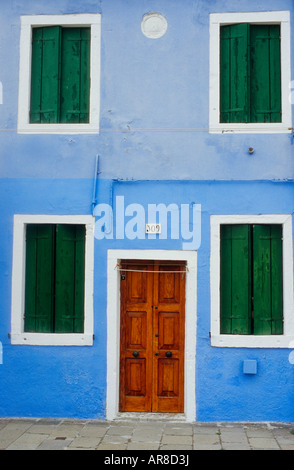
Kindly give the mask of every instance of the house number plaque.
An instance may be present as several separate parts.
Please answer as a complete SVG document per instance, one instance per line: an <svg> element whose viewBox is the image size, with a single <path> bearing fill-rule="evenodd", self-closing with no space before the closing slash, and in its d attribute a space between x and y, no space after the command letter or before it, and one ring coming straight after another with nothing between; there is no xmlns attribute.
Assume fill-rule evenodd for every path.
<svg viewBox="0 0 294 470"><path fill-rule="evenodd" d="M161 234L161 224L151 223L147 223L146 226L146 234Z"/></svg>

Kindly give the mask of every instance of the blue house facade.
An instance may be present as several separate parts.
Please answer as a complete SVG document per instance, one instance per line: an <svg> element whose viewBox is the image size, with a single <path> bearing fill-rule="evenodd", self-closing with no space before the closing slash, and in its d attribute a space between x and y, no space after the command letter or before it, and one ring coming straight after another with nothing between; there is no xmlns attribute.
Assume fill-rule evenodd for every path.
<svg viewBox="0 0 294 470"><path fill-rule="evenodd" d="M0 274L1 313L0 330L0 416L104 419L113 420L122 413L177 413L188 421L294 421L294 354L293 253L294 149L293 116L294 92L293 0L230 1L208 0L138 0L36 1L1 3L0 54L0 156L1 229Z"/></svg>

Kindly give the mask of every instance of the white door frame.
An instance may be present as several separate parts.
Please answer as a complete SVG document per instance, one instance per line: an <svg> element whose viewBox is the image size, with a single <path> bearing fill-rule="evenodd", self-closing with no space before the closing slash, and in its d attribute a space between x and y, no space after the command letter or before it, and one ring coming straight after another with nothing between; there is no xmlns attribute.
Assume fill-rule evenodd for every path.
<svg viewBox="0 0 294 470"><path fill-rule="evenodd" d="M120 347L120 274L117 266L122 259L187 261L186 285L185 326L185 362L184 397L185 409L184 414L187 422L192 422L196 420L196 396L195 381L196 369L195 370L196 361L197 291L197 251L151 250L121 250L108 250L107 261L107 393L106 416L107 420L113 420L118 416L119 398L119 369Z"/></svg>

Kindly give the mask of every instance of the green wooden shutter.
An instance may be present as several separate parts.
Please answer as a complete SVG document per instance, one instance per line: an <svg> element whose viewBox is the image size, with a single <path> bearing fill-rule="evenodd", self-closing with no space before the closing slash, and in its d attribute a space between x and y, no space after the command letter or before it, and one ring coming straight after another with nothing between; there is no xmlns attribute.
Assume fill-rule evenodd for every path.
<svg viewBox="0 0 294 470"><path fill-rule="evenodd" d="M250 91L251 93L251 111L250 122L281 122L281 64L280 41L280 25L250 25L250 38L251 48L250 53L251 81Z"/></svg>
<svg viewBox="0 0 294 470"><path fill-rule="evenodd" d="M249 69L248 45L249 37L249 30L250 26L247 24L234 24L236 25L222 26L220 32L220 122L227 123L239 123L248 121L249 98L248 91Z"/></svg>
<svg viewBox="0 0 294 470"><path fill-rule="evenodd" d="M26 236L26 267L25 290L25 325L24 330L27 332L53 332L54 274L54 225L27 225Z"/></svg>
<svg viewBox="0 0 294 470"><path fill-rule="evenodd" d="M255 225L253 228L253 285L254 307L254 334L264 335L279 334L283 334L283 292L282 251L282 227L279 225Z"/></svg>
<svg viewBox="0 0 294 470"><path fill-rule="evenodd" d="M60 104L60 60L61 28L58 26L51 27L35 28L33 30L32 61L31 96L31 102L30 123L54 123L59 122Z"/></svg>
<svg viewBox="0 0 294 470"><path fill-rule="evenodd" d="M42 82L42 67L43 45L43 28L34 28L33 31L32 54L31 82L31 96L30 119L30 123L41 123L41 104Z"/></svg>
<svg viewBox="0 0 294 470"><path fill-rule="evenodd" d="M251 334L251 274L251 248L250 225L221 225L221 266L220 270L221 282L220 286L221 330L222 334Z"/></svg>
<svg viewBox="0 0 294 470"><path fill-rule="evenodd" d="M55 333L82 333L84 330L84 283L85 261L85 227L80 225L57 225L56 230L56 276L55 299Z"/></svg>
<svg viewBox="0 0 294 470"><path fill-rule="evenodd" d="M89 122L89 102L90 80L90 28L64 28L62 42L62 72L61 95L61 122L68 123L85 123Z"/></svg>

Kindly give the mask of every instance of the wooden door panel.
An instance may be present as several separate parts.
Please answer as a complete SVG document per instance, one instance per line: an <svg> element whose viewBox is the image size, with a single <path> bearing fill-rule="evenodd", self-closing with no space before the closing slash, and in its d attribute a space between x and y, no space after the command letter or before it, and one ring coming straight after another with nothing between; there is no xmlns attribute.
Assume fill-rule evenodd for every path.
<svg viewBox="0 0 294 470"><path fill-rule="evenodd" d="M166 272L164 271L171 271L174 267L168 266L168 270L166 267L160 267L160 271L162 271L162 274L159 274L158 301L160 303L179 303L180 299L180 285L179 287L180 282L179 275L174 273Z"/></svg>
<svg viewBox="0 0 294 470"><path fill-rule="evenodd" d="M147 272L138 272L140 271L134 272L131 271L127 273L128 278L126 296L126 301L129 303L134 303L136 304L141 303L146 303L147 299L147 289L146 291L147 283ZM146 266L130 265L132 266L128 266L128 269L140 270L146 269Z"/></svg>
<svg viewBox="0 0 294 470"><path fill-rule="evenodd" d="M125 411L146 412L151 411L151 395L148 389L150 385L148 387L147 379L151 371L147 371L146 362L146 358L129 358L131 357L125 359L123 370L123 382L120 387L123 387L124 392L120 400L120 410Z"/></svg>
<svg viewBox="0 0 294 470"><path fill-rule="evenodd" d="M127 358L125 362L125 378L126 376L125 385L125 392L127 396L141 396L145 397L146 393L146 359Z"/></svg>
<svg viewBox="0 0 294 470"><path fill-rule="evenodd" d="M179 371L179 363L178 359L172 359L160 358L158 361L158 397L178 397L179 393L179 383L178 379Z"/></svg>
<svg viewBox="0 0 294 470"><path fill-rule="evenodd" d="M136 350L138 349L142 350L146 350L147 324L147 312L145 311L140 312L136 311L129 311L129 309L126 313L125 334L125 347L128 349L132 349Z"/></svg>
<svg viewBox="0 0 294 470"><path fill-rule="evenodd" d="M172 349L173 350L179 350L179 312L159 312L158 317L158 349L161 350L163 349L168 350Z"/></svg>
<svg viewBox="0 0 294 470"><path fill-rule="evenodd" d="M156 361L155 371L156 379L154 379L153 406L153 411L164 413L164 412L173 413L180 413L184 411L184 377L183 358L177 354L173 354L171 358L166 358L161 352L159 357Z"/></svg>

